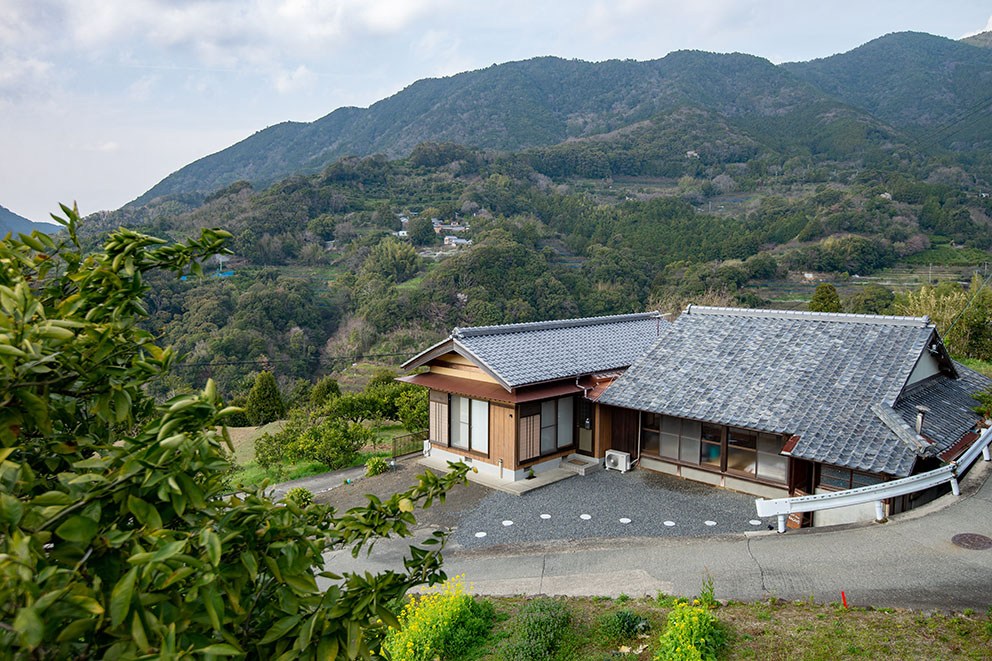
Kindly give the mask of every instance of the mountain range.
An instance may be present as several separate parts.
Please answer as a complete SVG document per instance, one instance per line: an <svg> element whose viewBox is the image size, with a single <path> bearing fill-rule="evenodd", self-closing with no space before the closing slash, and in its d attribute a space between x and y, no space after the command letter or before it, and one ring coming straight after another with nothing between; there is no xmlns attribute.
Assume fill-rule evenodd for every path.
<svg viewBox="0 0 992 661"><path fill-rule="evenodd" d="M922 33L904 32L885 35L848 52L817 60L776 65L753 55L679 51L653 61L616 60L593 62L545 57L497 65L444 78L421 80L368 108L342 107L311 123L286 122L265 129L221 151L198 160L173 173L130 204L138 206L158 197L194 192L209 193L241 179L262 187L291 175L316 173L342 156L382 153L390 157L405 157L419 142L453 142L488 149L518 151L620 136L649 126L672 126L671 117L687 113L721 129L705 137L738 145L756 140L782 148L813 152L835 150L838 134L845 134L840 151L863 148L867 145L908 146L924 154L949 148L961 152L986 152L992 136L992 52L982 34L962 42ZM859 136L851 146L848 135L852 127Z"/></svg>
<svg viewBox="0 0 992 661"><path fill-rule="evenodd" d="M29 234L35 230L39 230L45 233L51 234L57 232L61 227L56 224L35 222L21 216L13 212L0 205L0 239L8 233L22 233Z"/></svg>

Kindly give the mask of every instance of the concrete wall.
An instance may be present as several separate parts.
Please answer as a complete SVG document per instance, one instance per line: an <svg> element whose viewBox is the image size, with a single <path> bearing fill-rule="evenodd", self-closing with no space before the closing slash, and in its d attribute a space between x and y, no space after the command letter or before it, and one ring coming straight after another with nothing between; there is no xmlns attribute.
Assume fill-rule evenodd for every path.
<svg viewBox="0 0 992 661"><path fill-rule="evenodd" d="M823 526L870 521L875 521L875 504L872 502L864 504L813 512L813 526ZM827 493L831 491L820 489L816 489L816 494ZM888 517L888 505L886 504L885 513Z"/></svg>

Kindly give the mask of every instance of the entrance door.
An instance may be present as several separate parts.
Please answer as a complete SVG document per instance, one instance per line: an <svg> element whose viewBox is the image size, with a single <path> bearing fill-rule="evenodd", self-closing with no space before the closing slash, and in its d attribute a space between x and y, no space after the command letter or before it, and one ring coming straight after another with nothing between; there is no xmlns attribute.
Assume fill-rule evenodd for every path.
<svg viewBox="0 0 992 661"><path fill-rule="evenodd" d="M638 457L638 412L633 410L620 408L613 408L611 412L611 449L628 452L633 460Z"/></svg>

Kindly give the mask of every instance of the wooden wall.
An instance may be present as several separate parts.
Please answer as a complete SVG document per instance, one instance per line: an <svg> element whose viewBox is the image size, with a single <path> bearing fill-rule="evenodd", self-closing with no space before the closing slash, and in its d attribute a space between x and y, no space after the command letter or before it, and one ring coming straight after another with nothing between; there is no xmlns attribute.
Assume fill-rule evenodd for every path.
<svg viewBox="0 0 992 661"><path fill-rule="evenodd" d="M444 392L436 391L431 390L429 398L429 440L440 445L448 446L448 394Z"/></svg>
<svg viewBox="0 0 992 661"><path fill-rule="evenodd" d="M604 405L597 404L595 407L594 442L594 456L598 458L604 457L606 450L611 449L611 424L612 420L611 411L611 407Z"/></svg>
<svg viewBox="0 0 992 661"><path fill-rule="evenodd" d="M442 375L491 383L499 383L487 374L478 366L468 359L456 353L452 352L438 357L430 361L428 365L430 372Z"/></svg>

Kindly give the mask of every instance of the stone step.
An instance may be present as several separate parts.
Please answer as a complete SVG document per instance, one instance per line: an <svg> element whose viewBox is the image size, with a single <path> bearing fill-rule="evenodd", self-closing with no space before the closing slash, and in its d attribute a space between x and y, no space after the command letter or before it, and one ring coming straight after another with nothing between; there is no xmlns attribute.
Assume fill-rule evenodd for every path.
<svg viewBox="0 0 992 661"><path fill-rule="evenodd" d="M602 469L602 464L596 459L574 454L562 459L561 468L578 474L583 476L591 472Z"/></svg>

